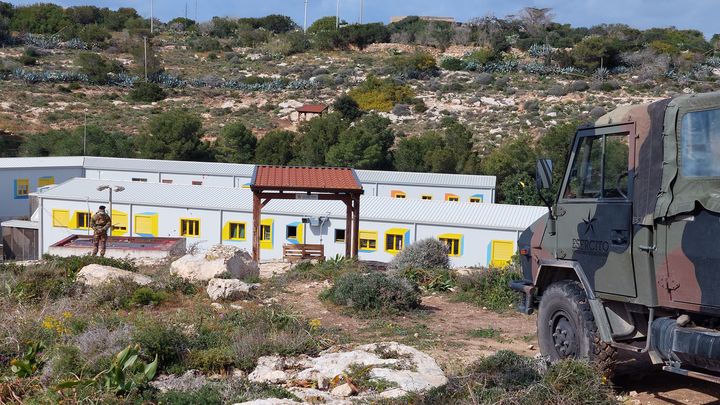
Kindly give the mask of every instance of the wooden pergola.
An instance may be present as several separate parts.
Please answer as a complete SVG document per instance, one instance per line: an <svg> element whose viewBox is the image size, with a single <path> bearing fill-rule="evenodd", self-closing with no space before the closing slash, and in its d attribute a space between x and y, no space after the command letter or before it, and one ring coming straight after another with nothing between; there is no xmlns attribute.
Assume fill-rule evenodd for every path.
<svg viewBox="0 0 720 405"><path fill-rule="evenodd" d="M345 251L346 257L356 257L358 252L359 238L359 221L360 197L363 193L363 188L354 170L350 168L304 167L267 166L260 165L255 167L250 186L253 193L253 260L260 261L260 253L261 210L273 199L296 200L318 200L323 201L332 200L345 202L346 208Z"/></svg>

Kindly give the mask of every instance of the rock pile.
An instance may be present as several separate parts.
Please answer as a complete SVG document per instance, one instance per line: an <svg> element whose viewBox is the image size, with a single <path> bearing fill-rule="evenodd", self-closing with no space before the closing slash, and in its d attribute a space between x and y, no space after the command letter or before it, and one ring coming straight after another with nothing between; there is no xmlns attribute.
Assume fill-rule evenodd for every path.
<svg viewBox="0 0 720 405"><path fill-rule="evenodd" d="M259 268L257 263L253 261L251 256L247 251L233 246L223 245L215 245L202 254L196 255L189 254L182 257L171 264L170 272L190 281L208 281L221 275L227 275L239 279L259 276Z"/></svg>

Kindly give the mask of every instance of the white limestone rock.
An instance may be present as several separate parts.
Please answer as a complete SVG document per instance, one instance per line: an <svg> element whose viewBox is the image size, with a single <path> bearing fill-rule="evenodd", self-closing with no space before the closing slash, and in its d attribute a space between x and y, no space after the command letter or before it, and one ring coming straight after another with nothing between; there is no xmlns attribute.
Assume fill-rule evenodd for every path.
<svg viewBox="0 0 720 405"><path fill-rule="evenodd" d="M351 348L343 347L334 347L323 352L317 357L300 356L293 358L284 358L277 356L268 356L259 358L257 368L248 376L251 381L261 383L286 384L294 380L317 381L329 381L347 372L351 365L362 365L370 368L369 375L371 379L383 379L395 385L382 393L356 393L348 384L343 384L327 392L329 385L318 383L317 387L325 390L312 388L292 387L292 392L300 398L321 396L329 403L341 403L343 399L357 394L359 399L368 399L372 395L378 395L383 398L396 398L411 393L421 393L431 389L445 385L448 381L442 370L432 357L411 347L392 342L376 343Z"/></svg>
<svg viewBox="0 0 720 405"><path fill-rule="evenodd" d="M246 296L250 293L250 291L258 287L258 284L248 284L236 279L222 279L214 278L209 281L207 288L207 292L209 296L213 301L224 300L235 300L240 299Z"/></svg>
<svg viewBox="0 0 720 405"><path fill-rule="evenodd" d="M119 269L114 267L95 264L91 264L82 268L77 275L77 281L91 287L98 286L107 282L122 279L128 279L140 285L146 285L151 283L152 279L146 276L125 270Z"/></svg>
<svg viewBox="0 0 720 405"><path fill-rule="evenodd" d="M215 245L203 253L196 255L188 254L171 263L170 272L190 281L208 281L222 274L226 273L238 279L249 277L259 277L259 268L257 263L253 261L251 256L247 251L233 246L223 245Z"/></svg>

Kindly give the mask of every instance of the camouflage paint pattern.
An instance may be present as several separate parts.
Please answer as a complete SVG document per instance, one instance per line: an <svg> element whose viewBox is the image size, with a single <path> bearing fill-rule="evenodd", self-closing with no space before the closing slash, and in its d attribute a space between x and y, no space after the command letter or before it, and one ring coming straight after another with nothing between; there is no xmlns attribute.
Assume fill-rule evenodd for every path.
<svg viewBox="0 0 720 405"><path fill-rule="evenodd" d="M551 235L547 216L540 219L521 234L518 244L520 249L529 248L529 253L521 258L525 280L537 285L540 275L540 262L573 261L580 265L591 290L603 299L720 315L720 211L720 178L685 179L679 169L680 119L684 113L720 108L720 93L685 96L639 105L621 107L600 118L591 126L579 130L573 145L573 153L554 210L557 218L555 235ZM621 192L613 191L609 183L620 184L621 179L605 179L597 198L578 198L568 191L573 176L578 177L577 170L573 172L573 159L580 155L579 146L589 136L598 141L604 136L603 151L608 145L612 134L621 134L627 145L627 198L619 198ZM618 157L607 155L602 164L604 172L608 161ZM616 156L623 147L615 147ZM602 198L607 191L612 198ZM582 183L590 176L582 175Z"/></svg>

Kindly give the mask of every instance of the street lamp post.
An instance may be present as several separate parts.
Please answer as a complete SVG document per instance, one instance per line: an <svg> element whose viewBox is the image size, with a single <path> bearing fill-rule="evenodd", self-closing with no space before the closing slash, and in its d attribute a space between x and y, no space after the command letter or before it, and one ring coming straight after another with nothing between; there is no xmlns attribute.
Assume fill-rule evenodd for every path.
<svg viewBox="0 0 720 405"><path fill-rule="evenodd" d="M100 191L108 190L109 192L109 213L108 215L111 219L111 226L112 224L112 199L113 191L117 192L121 192L125 190L125 188L121 186L115 186L114 188L108 185L97 186L97 190Z"/></svg>

